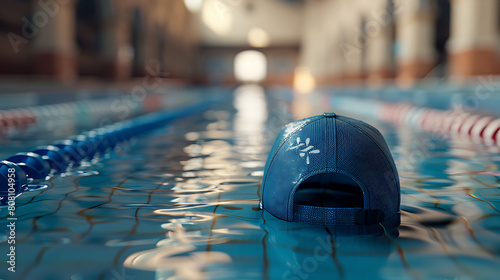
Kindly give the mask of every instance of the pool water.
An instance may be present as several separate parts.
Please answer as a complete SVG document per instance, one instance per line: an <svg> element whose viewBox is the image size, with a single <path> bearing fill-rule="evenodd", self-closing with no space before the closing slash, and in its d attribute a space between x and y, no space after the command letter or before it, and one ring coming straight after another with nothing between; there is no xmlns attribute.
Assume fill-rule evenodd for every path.
<svg viewBox="0 0 500 280"><path fill-rule="evenodd" d="M384 233L376 236L348 236L340 234L332 227L316 226L282 221L259 209L260 184L266 159L275 137L284 124L296 119L323 113L300 98L288 99L281 89L265 91L257 86L243 86L227 97L227 101L214 106L206 112L172 121L160 129L141 135L92 165L75 172L55 177L44 187L24 193L17 198L16 251L16 273L0 270L0 279L131 279L421 279L498 279L500 272L500 188L500 150L428 134L405 127L396 127L371 119L366 121L378 128L385 137L394 156L400 174L402 198L402 222L397 234ZM2 233L2 263L6 261L6 233ZM4 217L8 216L4 207L0 213Z"/></svg>

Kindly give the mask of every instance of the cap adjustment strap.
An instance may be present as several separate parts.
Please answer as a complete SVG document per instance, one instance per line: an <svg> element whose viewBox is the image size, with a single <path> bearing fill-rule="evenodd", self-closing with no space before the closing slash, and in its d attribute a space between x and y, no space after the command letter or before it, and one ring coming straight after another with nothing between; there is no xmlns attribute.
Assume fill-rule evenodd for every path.
<svg viewBox="0 0 500 280"><path fill-rule="evenodd" d="M376 224L384 220L384 213L379 210L365 210L358 207L340 208L324 207L295 204L293 206L293 222L300 222L327 225L342 225L346 226L355 225L367 225Z"/></svg>
<svg viewBox="0 0 500 280"><path fill-rule="evenodd" d="M354 219L355 219L355 223L359 225L368 225L377 224L383 221L385 217L384 213L380 210L376 209L377 210L363 210L356 213Z"/></svg>

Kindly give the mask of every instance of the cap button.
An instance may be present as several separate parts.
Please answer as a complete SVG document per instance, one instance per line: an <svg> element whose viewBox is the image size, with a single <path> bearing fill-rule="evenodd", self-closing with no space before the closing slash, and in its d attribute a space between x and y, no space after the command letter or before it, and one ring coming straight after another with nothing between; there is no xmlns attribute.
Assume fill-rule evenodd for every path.
<svg viewBox="0 0 500 280"><path fill-rule="evenodd" d="M323 117L331 118L336 116L336 114L332 112L330 113L326 113L326 111L323 115L325 116Z"/></svg>

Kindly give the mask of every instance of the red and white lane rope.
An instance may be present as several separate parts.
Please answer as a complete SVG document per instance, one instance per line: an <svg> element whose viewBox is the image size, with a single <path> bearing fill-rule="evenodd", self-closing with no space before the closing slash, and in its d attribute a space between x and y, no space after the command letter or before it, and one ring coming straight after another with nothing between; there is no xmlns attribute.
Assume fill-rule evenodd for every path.
<svg viewBox="0 0 500 280"><path fill-rule="evenodd" d="M155 112L167 108L171 108L192 103L198 98L193 98L192 94L178 94L174 95L158 94L149 94L140 98L124 95L120 95L103 99L87 100L54 104L12 109L0 110L0 135L13 131L23 131L34 128L41 130L50 130L67 126L73 126L85 128L90 128L100 124L104 120L111 122L121 121L126 119L147 113Z"/></svg>
<svg viewBox="0 0 500 280"><path fill-rule="evenodd" d="M409 125L417 128L423 131L439 134L446 134L451 137L463 139L492 146L493 145L500 146L500 118L494 118L494 117L460 111L448 110L441 110L415 106L405 103L394 103L370 100L354 97L335 95L330 95L329 102L322 99L323 103L318 105L326 110L340 110L371 118L376 118L386 122L402 125Z"/></svg>
<svg viewBox="0 0 500 280"><path fill-rule="evenodd" d="M417 107L407 104L398 104L381 102L381 105L379 118L384 121L400 124L409 124L415 126L424 131L432 133L446 133L453 137L470 140L490 145L500 145L500 119L496 119L492 117L464 112L448 111Z"/></svg>

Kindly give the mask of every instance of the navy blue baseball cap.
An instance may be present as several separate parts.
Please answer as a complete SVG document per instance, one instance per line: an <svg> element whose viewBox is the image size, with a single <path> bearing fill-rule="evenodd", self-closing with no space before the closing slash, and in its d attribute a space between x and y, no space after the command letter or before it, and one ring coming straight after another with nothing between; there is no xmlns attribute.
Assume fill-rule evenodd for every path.
<svg viewBox="0 0 500 280"><path fill-rule="evenodd" d="M400 182L395 164L385 140L378 130L364 122L332 113L325 114L308 118L290 123L283 128L277 137L269 155L265 168L261 192L261 207L277 218L288 221L333 226L375 227L380 228L379 223L385 227L396 228L400 223Z"/></svg>

